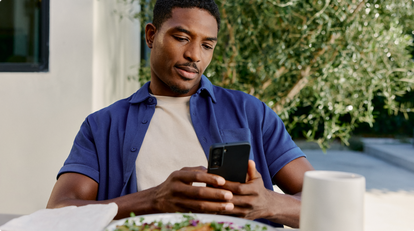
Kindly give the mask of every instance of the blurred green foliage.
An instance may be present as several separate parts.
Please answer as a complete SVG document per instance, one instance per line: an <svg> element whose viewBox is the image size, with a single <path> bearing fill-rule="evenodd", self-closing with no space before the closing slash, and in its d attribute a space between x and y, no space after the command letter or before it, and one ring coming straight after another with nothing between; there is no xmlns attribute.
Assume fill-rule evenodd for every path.
<svg viewBox="0 0 414 231"><path fill-rule="evenodd" d="M413 48L412 36L414 32L414 0L222 0L215 0L220 8L222 23L218 42L212 62L204 73L214 84L227 88L240 90L255 96L272 108L282 119L293 136L304 136L309 140L317 142L322 148L328 147L331 139L339 139L347 145L351 133L358 126L373 126L375 118L396 115L408 120L414 109L414 102L410 100L399 100L414 90L414 63L410 54ZM149 0L142 6L141 14L137 15L143 23L151 21L152 15L151 9L155 1ZM149 68L142 64L139 80L143 83L149 79Z"/></svg>
<svg viewBox="0 0 414 231"><path fill-rule="evenodd" d="M380 96L376 96L373 100L373 105L376 105L377 110L374 111L374 115L375 121L372 127L370 127L366 124L362 124L357 127L352 133L357 136L372 137L387 137L392 138L403 139L409 137L413 137L414 133L414 113L407 113L408 118L404 116L404 114L400 113L393 115L389 115L386 108L384 108L384 99ZM405 103L409 104L414 105L414 90L401 97L396 97L397 102Z"/></svg>

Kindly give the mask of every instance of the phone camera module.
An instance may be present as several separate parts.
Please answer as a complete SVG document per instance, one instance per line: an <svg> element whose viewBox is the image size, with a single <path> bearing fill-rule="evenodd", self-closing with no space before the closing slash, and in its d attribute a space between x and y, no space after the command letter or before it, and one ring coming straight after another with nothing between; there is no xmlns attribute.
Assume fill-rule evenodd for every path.
<svg viewBox="0 0 414 231"><path fill-rule="evenodd" d="M211 168L219 168L222 164L223 148L217 148L213 150L211 158L212 158L211 162L212 164Z"/></svg>
<svg viewBox="0 0 414 231"><path fill-rule="evenodd" d="M222 152L222 149L215 149L213 154L216 156L221 156Z"/></svg>

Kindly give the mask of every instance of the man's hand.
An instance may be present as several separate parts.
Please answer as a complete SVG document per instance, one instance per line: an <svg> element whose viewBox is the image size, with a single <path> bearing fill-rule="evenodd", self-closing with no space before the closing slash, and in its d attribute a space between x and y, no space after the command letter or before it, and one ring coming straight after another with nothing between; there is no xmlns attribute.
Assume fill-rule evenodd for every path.
<svg viewBox="0 0 414 231"><path fill-rule="evenodd" d="M292 227L299 227L300 201L300 192L298 192L294 195L281 194L269 190L265 188L262 178L259 172L256 170L254 161L249 160L247 179L245 184L228 181L220 188L230 190L233 194L233 199L229 200L234 204L234 209L231 211L224 211L220 214L232 215L252 220L254 219L263 218ZM300 162L304 159L296 159Z"/></svg>
<svg viewBox="0 0 414 231"><path fill-rule="evenodd" d="M73 205L80 206L90 204L99 204L115 202L118 206L118 213L115 219L127 218L132 211L137 215L166 212L186 212L215 213L232 210L234 207L233 203L229 202L233 197L232 193L225 189L192 186L192 182L201 182L215 186L220 187L226 183L223 177L207 173L205 167L193 167L191 168L184 168L171 174L168 179L158 186L142 191L104 201L96 201L98 189L98 183L85 175L74 173L65 173L60 176L53 190L47 206L49 208L55 208Z"/></svg>
<svg viewBox="0 0 414 231"><path fill-rule="evenodd" d="M168 179L158 186L149 190L153 191L151 200L154 206L154 209L159 212L189 212L216 213L224 211L231 211L234 207L233 203L227 202L233 198L233 194L229 190L217 188L192 186L192 182L201 182L218 187L225 185L225 179L219 176L207 173L207 170L203 167L192 167L190 168L184 168L171 174Z"/></svg>
<svg viewBox="0 0 414 231"><path fill-rule="evenodd" d="M293 195L281 194L266 189L253 161L249 162L247 181L245 184L226 181L220 176L207 173L206 169L202 167L184 168L171 174L165 182L158 186L143 191L104 201L96 201L99 184L85 175L74 173L65 173L60 176L51 194L47 207L54 208L72 205L80 206L90 204L98 204L115 202L119 207L116 219L127 218L132 210L136 215L165 212L190 212L215 213L233 215L250 219L263 218L293 227L298 227L300 210L300 192L302 187L304 171L314 170L305 158L299 158L290 162L277 173L274 180L283 191ZM192 186L192 182L203 182L218 188Z"/></svg>
<svg viewBox="0 0 414 231"><path fill-rule="evenodd" d="M222 186L222 188L233 192L233 199L229 201L234 204L235 208L231 211L224 211L223 214L229 214L251 220L259 218L266 218L271 216L269 205L270 201L269 200L274 196L273 193L265 188L262 178L259 172L256 170L254 161L249 160L248 169L247 179L245 184L234 182L227 181L225 185Z"/></svg>

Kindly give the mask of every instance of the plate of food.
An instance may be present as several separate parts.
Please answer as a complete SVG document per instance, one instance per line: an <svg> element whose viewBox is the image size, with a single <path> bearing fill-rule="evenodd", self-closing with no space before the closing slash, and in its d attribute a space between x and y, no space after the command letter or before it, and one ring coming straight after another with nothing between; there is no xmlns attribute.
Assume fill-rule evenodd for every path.
<svg viewBox="0 0 414 231"><path fill-rule="evenodd" d="M276 231L277 229L271 226L261 223L249 220L229 216L192 213L164 213L160 214L155 214L139 216L133 216L112 222L106 229L106 231L150 231L154 230L161 231L237 231Z"/></svg>

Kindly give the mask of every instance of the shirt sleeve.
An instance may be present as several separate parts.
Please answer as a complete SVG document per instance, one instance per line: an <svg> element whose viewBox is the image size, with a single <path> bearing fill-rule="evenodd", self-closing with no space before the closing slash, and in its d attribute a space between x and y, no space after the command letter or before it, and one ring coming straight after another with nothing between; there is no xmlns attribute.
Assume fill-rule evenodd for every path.
<svg viewBox="0 0 414 231"><path fill-rule="evenodd" d="M272 178L275 176L278 171L291 161L300 157L306 157L306 156L299 147L295 144L290 135L287 131L283 122L277 114L267 106L263 103L264 108L265 108L263 124L263 143L269 170Z"/></svg>
<svg viewBox="0 0 414 231"><path fill-rule="evenodd" d="M57 179L61 175L69 172L82 174L89 177L98 183L99 183L99 167L96 148L92 133L90 124L88 118L83 122L83 123L77 135L76 136L70 153L62 168L60 170L58 174Z"/></svg>

